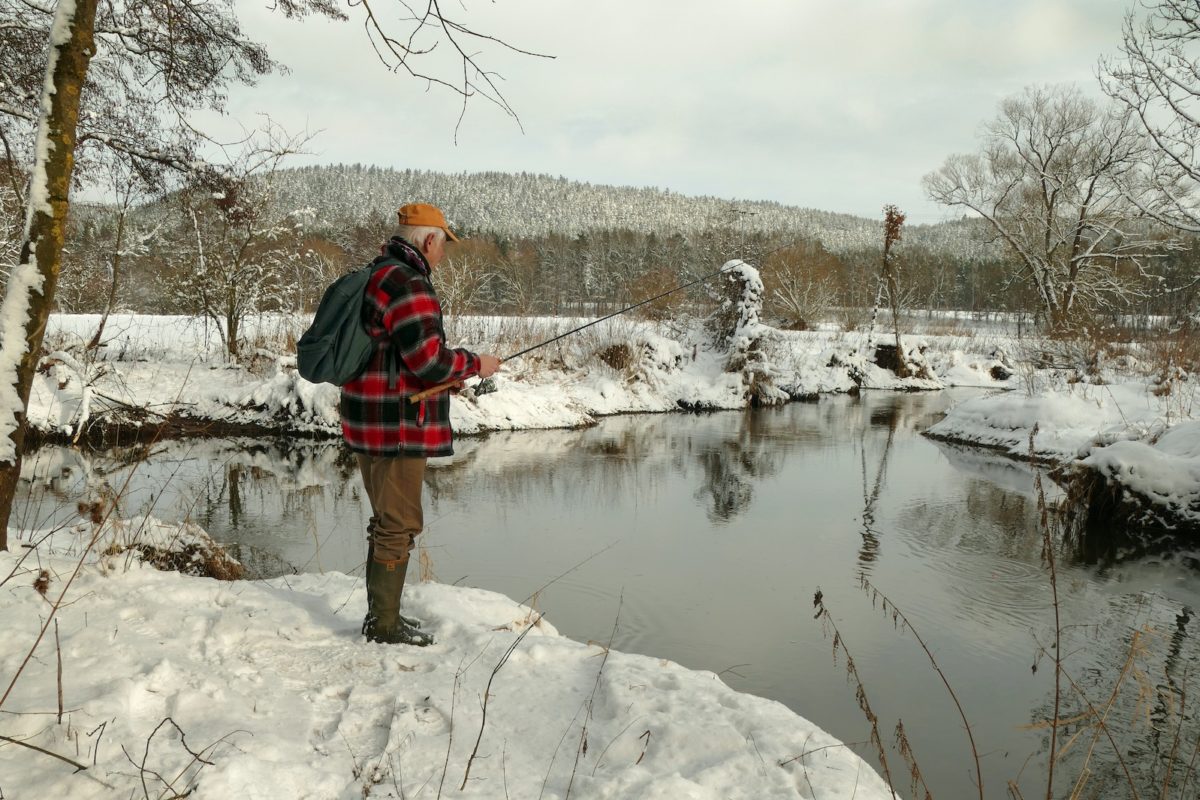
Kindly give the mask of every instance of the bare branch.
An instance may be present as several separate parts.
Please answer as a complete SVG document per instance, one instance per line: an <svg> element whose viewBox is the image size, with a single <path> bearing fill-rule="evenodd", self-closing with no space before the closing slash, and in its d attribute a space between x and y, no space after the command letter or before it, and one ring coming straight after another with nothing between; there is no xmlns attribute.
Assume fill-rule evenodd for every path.
<svg viewBox="0 0 1200 800"><path fill-rule="evenodd" d="M0 734L0 740L2 740L32 750L62 761L76 768L74 772L79 772L87 770L87 766L74 761L66 757L24 741Z"/></svg>
<svg viewBox="0 0 1200 800"><path fill-rule="evenodd" d="M474 40L494 45L521 55L542 58L554 57L518 47L496 37L482 33L445 15L438 0L427 0L424 9L415 10L405 2L398 0L409 12L409 17L402 20L408 27L407 36L403 41L385 29L372 5L373 0L358 0L351 4L361 6L364 14L363 27L378 58L392 72L404 71L410 76L451 90L462 97L462 106L455 132L461 124L468 100L477 94L492 103L520 125L520 119L497 84L498 75L481 67L478 53L465 47L464 42ZM442 41L446 42L458 56L462 78L455 83L413 63L420 57L434 53ZM417 43L423 34L433 35L433 41L426 45Z"/></svg>

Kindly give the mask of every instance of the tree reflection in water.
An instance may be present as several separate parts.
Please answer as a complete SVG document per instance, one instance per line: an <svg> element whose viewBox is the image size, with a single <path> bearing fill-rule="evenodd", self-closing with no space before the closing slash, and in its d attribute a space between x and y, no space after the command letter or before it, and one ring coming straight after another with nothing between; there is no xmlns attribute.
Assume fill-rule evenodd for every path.
<svg viewBox="0 0 1200 800"><path fill-rule="evenodd" d="M862 542L858 555L858 562L862 573L869 574L871 565L879 556L880 540L875 521L876 509L885 481L889 458L900 416L898 405L870 409L870 424L861 428L858 443L861 462L863 509L861 516ZM887 435L882 452L879 456L873 479L868 479L867 454L867 433L873 427L886 427Z"/></svg>
<svg viewBox="0 0 1200 800"><path fill-rule="evenodd" d="M706 512L710 521L726 523L748 508L754 497L754 483L779 473L784 456L764 428L764 415L754 411L749 411L741 416L741 425L727 437L705 440L699 444L695 457L702 470L702 482L694 496L705 503Z"/></svg>

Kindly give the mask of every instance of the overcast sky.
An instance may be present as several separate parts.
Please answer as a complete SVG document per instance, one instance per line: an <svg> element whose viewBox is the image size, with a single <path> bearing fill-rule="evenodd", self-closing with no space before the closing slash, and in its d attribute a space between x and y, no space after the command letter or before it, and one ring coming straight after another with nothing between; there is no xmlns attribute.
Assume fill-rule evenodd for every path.
<svg viewBox="0 0 1200 800"><path fill-rule="evenodd" d="M919 180L952 153L975 150L980 124L994 115L998 100L1031 84L1073 82L1098 95L1096 72L1099 56L1116 52L1128 0L747 0L501 0L443 5L448 14L524 49L554 55L553 61L482 49L480 60L503 75L502 88L525 129L485 101L472 101L454 143L460 100L449 92L386 71L364 37L359 7L352 23L290 22L265 9L271 0L237 0L247 33L264 43L292 71L233 94L229 116L251 127L261 112L292 130L321 131L295 164L352 162L452 172L486 170L545 173L593 183L660 187L687 194L762 200L876 217L884 203L897 203L913 222L932 222L954 215L924 198ZM397 0L374 0L375 13L399 18Z"/></svg>

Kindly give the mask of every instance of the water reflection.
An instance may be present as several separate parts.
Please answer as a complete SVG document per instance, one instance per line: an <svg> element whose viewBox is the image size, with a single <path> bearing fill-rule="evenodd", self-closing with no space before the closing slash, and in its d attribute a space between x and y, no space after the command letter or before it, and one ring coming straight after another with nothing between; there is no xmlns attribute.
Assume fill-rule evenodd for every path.
<svg viewBox="0 0 1200 800"><path fill-rule="evenodd" d="M1029 467L988 453L934 442L919 435L954 399L949 394L866 394L741 413L645 415L607 419L590 429L507 433L461 440L455 457L434 462L427 472L427 527L421 543L440 579L527 597L544 586L539 602L557 628L576 639L607 640L622 601L616 646L713 671L736 688L780 700L847 741L862 741L864 722L806 608L818 585L849 641L880 717L902 718L938 797L972 796L957 717L916 644L879 615L857 583L866 574L921 630L962 698L979 740L990 797L1015 778L1026 796L1036 796L1038 768L1020 769L1029 755L1044 766L1047 729L1028 727L1046 718L1053 689L1042 648L1053 639L1053 615ZM195 520L268 573L290 569L355 571L362 566L366 512L353 459L336 443L241 440L159 443L150 454L131 448L89 454L49 448L26 460L22 525L39 528L74 515L76 500L120 493L123 513ZM1126 550L1097 568L1087 555L1063 549L1059 593L1071 645L1066 668L1094 705L1106 701L1138 631L1150 626L1141 671L1150 690L1139 713L1137 686L1124 689L1112 711L1131 734L1119 740L1126 760L1160 764L1184 718L1187 743L1197 740L1191 706L1178 715L1200 653L1195 637L1196 573L1179 560ZM1108 748L1092 767L1107 776L1121 765ZM1095 786L1121 787L1110 775ZM1077 698L1068 711L1087 710Z"/></svg>
<svg viewBox="0 0 1200 800"><path fill-rule="evenodd" d="M1104 798L1172 795L1188 781L1186 763L1200 734L1193 711L1187 709L1188 669L1200 660L1200 648L1188 629L1192 616L1194 570L1178 548L1160 540L1158 555L1144 543L1095 547L1096 537L1078 537L1069 531L1069 513L1052 512L1050 522L1060 566L1058 594L1063 616L1061 653L1062 700L1060 705L1055 795ZM1015 651L1035 673L1052 677L1055 670L1053 603L1049 574L1041 558L1043 540L1033 488L1036 476L1034 466L939 442L936 446L961 475L977 475L952 502L912 505L899 516L901 526L917 535L930 550L945 554L928 562L944 575L962 617L991 631L981 646ZM1032 756L1035 775L1044 776L1050 745L1050 721L1054 716L1054 692L1049 686L1031 707L1026 724L1037 737ZM1026 777L1022 786L1045 792L1045 777ZM1004 631L1015 632L1014 625L1027 631L1024 643ZM1067 499L1060 492L1050 498L1053 504ZM1088 778L1080 788L1073 785L1082 775Z"/></svg>
<svg viewBox="0 0 1200 800"><path fill-rule="evenodd" d="M1105 622L1065 630L1062 690L1059 718L1056 796L1095 798L1194 796L1195 762L1200 732L1190 694L1195 690L1193 670L1200 651L1188 627L1192 617L1190 606L1179 608L1157 596L1128 596L1111 599L1099 616ZM1054 695L1049 691L1031 711L1030 726L1042 735L1034 759L1044 764L1050 756L1049 720L1053 717ZM1053 652L1043 640L1043 664L1049 673L1053 668ZM1170 632L1158 626L1174 617Z"/></svg>
<svg viewBox="0 0 1200 800"><path fill-rule="evenodd" d="M885 407L870 410L870 422L872 427L884 427L887 431L887 437L871 479L868 474L868 448L865 428L860 436L859 444L863 501L863 510L861 514L862 544L858 556L858 562L864 574L869 574L869 567L879 556L880 541L879 532L876 527L876 509L885 481L889 457L900 417L899 406Z"/></svg>
<svg viewBox="0 0 1200 800"><path fill-rule="evenodd" d="M1153 533L1142 530L1134 530L1114 525L1103 519L1090 518L1081 528L1072 531L1073 555L1079 562L1095 566L1104 571L1128 561L1162 560L1179 562L1188 569L1200 571L1200 550L1193 535L1174 535L1169 532Z"/></svg>
<svg viewBox="0 0 1200 800"><path fill-rule="evenodd" d="M737 428L730 431L728 437L714 437L698 443L692 456L701 467L702 481L694 496L704 502L708 518L714 522L727 523L749 506L753 499L755 483L778 474L785 455L775 447L767 432L766 416L749 411L743 415Z"/></svg>

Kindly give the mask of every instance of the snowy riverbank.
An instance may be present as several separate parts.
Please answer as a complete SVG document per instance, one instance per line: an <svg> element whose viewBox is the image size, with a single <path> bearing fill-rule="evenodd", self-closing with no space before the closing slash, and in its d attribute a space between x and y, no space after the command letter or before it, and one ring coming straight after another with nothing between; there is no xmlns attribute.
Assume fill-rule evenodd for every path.
<svg viewBox="0 0 1200 800"><path fill-rule="evenodd" d="M1035 459L1097 481L1091 488L1093 512L1118 517L1122 527L1146 525L1149 529L1200 528L1200 422L1192 418L1196 386L1176 385L1169 394L1156 394L1155 387L1126 376L1110 376L1114 382L1099 384L1077 383L1034 393L1014 392L977 397L958 404L926 433L937 439L996 449L1014 457Z"/></svg>
<svg viewBox="0 0 1200 800"><path fill-rule="evenodd" d="M592 424L598 416L625 413L744 408L752 402L752 385L765 378L773 397L797 399L867 389L924 391L963 385L1001 390L961 404L929 432L935 437L964 444L994 448L1018 458L1030 458L1030 434L1036 424L1032 455L1040 461L1094 471L1101 484L1162 512L1152 525L1200 524L1200 461L1192 437L1177 432L1161 447L1159 439L1167 429L1194 418L1196 383L1175 375L1172 386L1150 385L1135 355L1113 360L1088 382L1074 369L1034 368L1031 362L1044 358L1038 342L961 328L956 335L905 335L902 343L921 376L901 378L881 365L895 339L879 332L783 331L755 322L757 374L729 370L730 352L716 345L703 325L616 318L505 364L490 393L467 392L451 401L451 420L461 436L503 430L581 427ZM231 364L214 329L193 318L133 315L110 318L100 351L83 350L100 320L92 315L53 316L47 340L55 351L35 379L29 407L29 424L43 437L60 440L116 430L154 435L162 422L168 429L327 436L338 435L337 387L311 384L298 377L288 350L307 320L282 314L251 319L246 332L254 348ZM506 354L551 338L587 321L561 318L464 317L451 322L453 340L478 350Z"/></svg>
<svg viewBox="0 0 1200 800"><path fill-rule="evenodd" d="M155 570L124 555L85 559L61 609L0 709L0 734L66 757L86 770L12 743L0 742L0 785L5 797L105 798L170 790L196 798L342 798L419 796L586 798L891 798L885 783L849 748L777 702L735 692L712 673L691 671L661 659L625 654L563 638L533 610L494 592L426 583L406 591L406 613L421 619L438 640L427 649L367 644L357 632L366 604L361 579L337 573L299 575L267 581L220 581ZM0 672L6 683L15 675L80 559L77 554L92 527L83 522L75 530L25 535L0 556ZM33 586L41 573L49 577L44 596ZM61 707L57 698L56 659L61 658ZM172 526L150 522L160 540Z"/></svg>
<svg viewBox="0 0 1200 800"><path fill-rule="evenodd" d="M48 338L54 354L35 380L29 408L30 425L46 434L69 439L93 424L153 427L171 414L196 420L316 435L337 435L337 387L310 384L298 377L285 343L302 331L303 321L283 316L255 319L251 336L259 345L235 366L222 355L219 339L198 320L182 317L123 316L109 319L102 351L86 355L81 346L92 336L99 318L89 315L60 315L52 318ZM726 371L729 354L714 345L700 324L687 327L618 318L506 364L495 380L496 392L455 398L450 412L456 431L466 435L494 430L574 427L591 424L597 416L621 413L744 408L750 403L744 373ZM1007 387L1012 369L995 337L906 336L904 347L927 366L928 378L902 378L873 362L875 347L895 340L882 334L783 331L761 326L762 370L785 395L794 398L865 389L935 389L951 386ZM454 341L484 352L510 353L587 321L550 318L463 318L452 326Z"/></svg>

